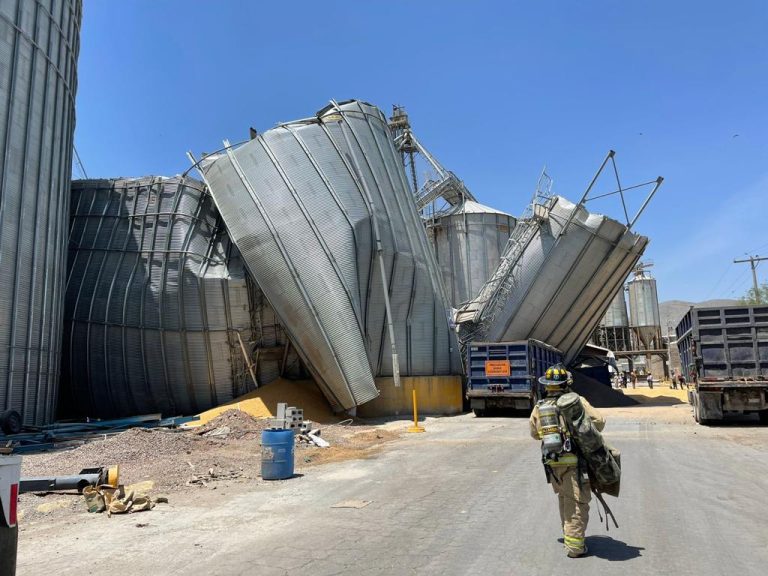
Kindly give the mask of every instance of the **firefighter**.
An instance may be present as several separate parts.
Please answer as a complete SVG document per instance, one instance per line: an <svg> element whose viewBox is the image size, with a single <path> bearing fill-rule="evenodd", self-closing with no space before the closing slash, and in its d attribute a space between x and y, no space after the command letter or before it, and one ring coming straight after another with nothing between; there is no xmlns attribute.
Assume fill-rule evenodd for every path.
<svg viewBox="0 0 768 576"><path fill-rule="evenodd" d="M591 498L591 490L585 462L578 456L576 447L569 434L556 406L557 399L567 392L571 392L572 377L562 364L547 368L545 375L538 380L546 388L547 396L538 402L534 408L530 417L530 433L533 438L542 442L542 459L548 480L558 497L561 525L563 532L565 549L568 557L575 558L586 555L585 531L588 523L589 505ZM596 428L600 431L604 428L605 420L584 398L579 397L584 409Z"/></svg>

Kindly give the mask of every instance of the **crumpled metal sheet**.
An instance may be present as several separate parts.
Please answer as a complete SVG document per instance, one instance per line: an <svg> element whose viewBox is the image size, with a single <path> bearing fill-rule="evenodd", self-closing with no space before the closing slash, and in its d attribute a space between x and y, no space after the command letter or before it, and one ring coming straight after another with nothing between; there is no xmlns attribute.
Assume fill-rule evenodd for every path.
<svg viewBox="0 0 768 576"><path fill-rule="evenodd" d="M162 411L165 415L193 414L227 401L251 387L236 332L247 344L251 339L250 291L239 253L230 240L211 198L201 182L188 178L145 177L136 179L84 180L72 182L68 272L65 302L65 327L63 356L62 407L67 414L112 417Z"/></svg>
<svg viewBox="0 0 768 576"><path fill-rule="evenodd" d="M566 363L572 361L587 342L647 245L648 238L629 231L625 225L605 216L590 213L582 205L576 205L561 197L555 196L550 201L543 218L519 222L516 232L522 236L526 226L531 231L522 243L510 242L497 272L482 290L480 296L459 310L456 318L462 340L508 341L532 338L545 342L563 351ZM509 291L500 299L494 299L497 294L505 292L505 284Z"/></svg>
<svg viewBox="0 0 768 576"><path fill-rule="evenodd" d="M373 377L393 374L377 243L381 246L391 305L401 375L452 374L461 370L455 335L449 330L445 296L435 263L383 114L375 107L355 100L321 109L315 118L284 124L257 136L246 144L205 159L201 166L221 214L249 269L273 307L321 389L336 408L350 409L378 396Z"/></svg>

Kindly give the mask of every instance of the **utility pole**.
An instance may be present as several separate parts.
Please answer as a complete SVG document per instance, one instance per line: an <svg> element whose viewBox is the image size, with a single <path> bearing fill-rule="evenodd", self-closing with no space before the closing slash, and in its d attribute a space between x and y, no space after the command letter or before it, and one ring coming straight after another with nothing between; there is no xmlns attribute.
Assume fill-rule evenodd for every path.
<svg viewBox="0 0 768 576"><path fill-rule="evenodd" d="M757 278L756 271L757 263L761 261L768 260L768 257L760 257L756 255L754 256L750 256L746 259L738 260L734 259L733 263L744 263L749 262L751 267L753 279L753 283L756 301L757 301L757 304L761 304L761 298Z"/></svg>

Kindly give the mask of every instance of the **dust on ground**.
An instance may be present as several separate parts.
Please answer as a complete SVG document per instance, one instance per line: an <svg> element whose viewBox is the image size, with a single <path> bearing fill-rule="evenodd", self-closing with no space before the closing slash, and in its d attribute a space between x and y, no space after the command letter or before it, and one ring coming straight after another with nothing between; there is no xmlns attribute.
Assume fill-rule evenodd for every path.
<svg viewBox="0 0 768 576"><path fill-rule="evenodd" d="M245 488L268 482L261 479L261 432L271 425L270 419L252 417L245 412L231 409L220 414L202 426L188 429L134 428L115 435L91 441L77 448L23 456L22 477L33 477L77 474L83 468L120 465L120 484L136 485L136 492L168 497L170 501L195 497L202 491ZM330 443L329 448L320 448L297 437L295 455L295 472L322 463L369 457L378 452L382 445L398 438L400 433L372 424L347 420L341 424L317 426L321 437ZM74 490L69 492L29 493L20 495L19 508L25 525L62 518L74 514L88 514L81 496Z"/></svg>

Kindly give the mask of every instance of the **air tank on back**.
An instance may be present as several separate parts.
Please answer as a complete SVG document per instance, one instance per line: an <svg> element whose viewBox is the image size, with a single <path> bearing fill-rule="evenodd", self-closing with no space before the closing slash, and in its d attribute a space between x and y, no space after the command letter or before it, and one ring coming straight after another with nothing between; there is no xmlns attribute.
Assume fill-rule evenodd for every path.
<svg viewBox="0 0 768 576"><path fill-rule="evenodd" d="M650 264L641 264L634 270L634 276L628 283L630 316L632 328L644 349L661 348L662 346L660 334L661 326L656 281L647 270Z"/></svg>
<svg viewBox="0 0 768 576"><path fill-rule="evenodd" d="M55 417L59 371L69 191L75 119L76 72L82 5L80 0L3 0L0 4L0 171L0 346L0 412L10 409L20 412L24 425L43 425Z"/></svg>
<svg viewBox="0 0 768 576"><path fill-rule="evenodd" d="M498 267L501 255L516 224L516 219L510 215L470 200L466 200L440 217L430 226L434 250L449 300L454 308L478 295L484 285Z"/></svg>

